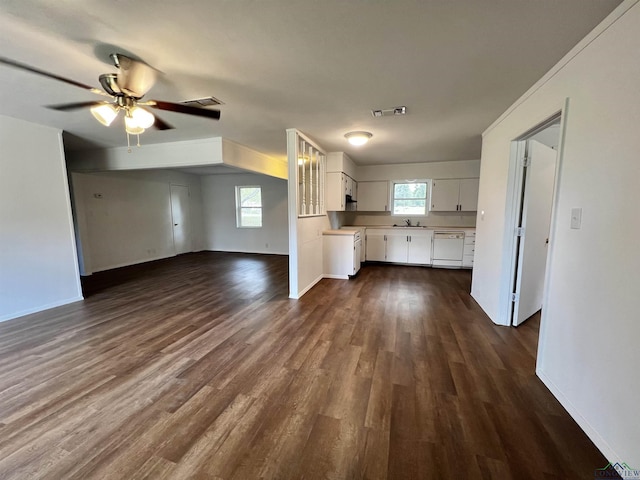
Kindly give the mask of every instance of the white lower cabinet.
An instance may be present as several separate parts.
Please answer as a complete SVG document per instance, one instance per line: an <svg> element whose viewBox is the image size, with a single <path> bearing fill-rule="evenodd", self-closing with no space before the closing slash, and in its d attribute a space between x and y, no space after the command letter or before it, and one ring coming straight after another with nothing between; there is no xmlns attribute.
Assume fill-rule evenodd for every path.
<svg viewBox="0 0 640 480"><path fill-rule="evenodd" d="M475 251L475 239L476 237L475 230L465 230L464 234L464 241L462 267L469 268L473 268Z"/></svg>
<svg viewBox="0 0 640 480"><path fill-rule="evenodd" d="M366 248L365 259L368 261L386 261L386 235L377 229L372 230L367 228L366 237Z"/></svg>
<svg viewBox="0 0 640 480"><path fill-rule="evenodd" d="M396 234L392 233L392 234L387 235L386 252L386 261L393 263L407 263L408 241L408 236L400 234Z"/></svg>
<svg viewBox="0 0 640 480"><path fill-rule="evenodd" d="M323 232L323 273L326 278L333 278L346 279L356 274L360 268L360 256L361 240L359 232L347 230L328 230Z"/></svg>
<svg viewBox="0 0 640 480"><path fill-rule="evenodd" d="M423 265L429 265L433 262L431 258L432 240L433 233L431 230L419 229L406 229L402 228L390 229L367 229L366 250L366 261L380 261L384 262Z"/></svg>
<svg viewBox="0 0 640 480"><path fill-rule="evenodd" d="M421 264L430 265L432 262L432 233L430 230L427 235L412 235L409 237L409 241L407 263L414 264Z"/></svg>

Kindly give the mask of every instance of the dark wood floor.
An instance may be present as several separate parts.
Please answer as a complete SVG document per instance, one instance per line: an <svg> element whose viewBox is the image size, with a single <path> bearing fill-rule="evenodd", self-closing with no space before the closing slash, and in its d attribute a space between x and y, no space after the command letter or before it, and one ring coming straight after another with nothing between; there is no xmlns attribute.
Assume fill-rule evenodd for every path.
<svg viewBox="0 0 640 480"><path fill-rule="evenodd" d="M287 300L287 257L212 253L199 253L98 275L85 283L86 301L0 324L0 478L227 479L482 479L589 479L606 461L534 374L538 324L536 318L517 329L494 326L468 295L471 273L466 271L379 265L365 266L354 281L324 280L299 301Z"/></svg>

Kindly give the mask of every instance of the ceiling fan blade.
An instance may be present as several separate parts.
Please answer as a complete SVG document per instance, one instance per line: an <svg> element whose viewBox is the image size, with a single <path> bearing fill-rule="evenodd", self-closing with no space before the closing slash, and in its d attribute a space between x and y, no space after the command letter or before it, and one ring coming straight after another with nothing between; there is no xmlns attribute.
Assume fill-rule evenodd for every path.
<svg viewBox="0 0 640 480"><path fill-rule="evenodd" d="M220 110L213 110L190 106L174 103L155 100L151 100L142 104L156 109L169 111L204 117L217 120L220 118Z"/></svg>
<svg viewBox="0 0 640 480"><path fill-rule="evenodd" d="M59 111L69 111L105 104L105 102L87 101L83 102L79 102L47 106L47 108Z"/></svg>
<svg viewBox="0 0 640 480"><path fill-rule="evenodd" d="M154 115L155 119L153 126L155 128L158 130L164 130L172 129L176 128L174 127L160 118L156 115Z"/></svg>
<svg viewBox="0 0 640 480"><path fill-rule="evenodd" d="M92 86L51 73L36 68L4 57L0 57L0 63L11 67L37 74L43 76L87 90L99 95L108 96L105 92Z"/></svg>

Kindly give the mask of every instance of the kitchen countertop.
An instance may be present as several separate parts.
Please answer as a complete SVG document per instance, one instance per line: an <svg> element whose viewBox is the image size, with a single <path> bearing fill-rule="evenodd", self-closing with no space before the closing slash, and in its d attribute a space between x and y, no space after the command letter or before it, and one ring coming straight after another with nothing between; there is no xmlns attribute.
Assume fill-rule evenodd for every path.
<svg viewBox="0 0 640 480"><path fill-rule="evenodd" d="M357 232L354 230L324 230L326 231L322 231L323 235L335 235L350 236L354 236Z"/></svg>
<svg viewBox="0 0 640 480"><path fill-rule="evenodd" d="M426 229L431 230L445 230L449 231L468 230L475 230L475 227L445 226L410 226L412 227L404 226L400 226L386 225L388 226L380 225L373 225L369 226L365 225L355 226L349 225L342 228L356 228L379 229L387 229L410 230L422 230Z"/></svg>

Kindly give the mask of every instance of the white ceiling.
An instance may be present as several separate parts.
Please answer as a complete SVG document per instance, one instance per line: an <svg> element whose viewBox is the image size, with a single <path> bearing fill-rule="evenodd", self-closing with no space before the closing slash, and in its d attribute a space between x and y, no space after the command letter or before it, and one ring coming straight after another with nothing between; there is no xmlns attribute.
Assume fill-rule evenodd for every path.
<svg viewBox="0 0 640 480"><path fill-rule="evenodd" d="M286 155L285 128L296 127L331 151L345 151L359 164L421 162L480 158L481 132L621 2L617 0L193 0L179 2L142 0L89 0L77 1L41 0L3 0L0 4L0 55L98 87L98 74L115 71L108 61L108 53L115 51L134 54L165 73L146 97L175 102L212 95L224 101L220 122L163 112L161 117L178 128L168 131L147 131L141 138L143 145L219 135L273 156ZM122 146L127 142L122 126L102 127L85 110L68 113L49 110L41 106L95 99L90 92L0 65L0 113L64 129L67 148L80 149L95 146ZM354 129L373 132L372 142L358 149L348 145L342 135ZM370 109L407 105L407 116L373 118Z"/></svg>

